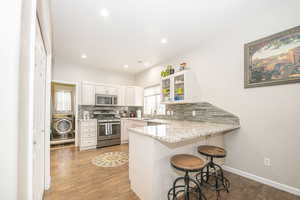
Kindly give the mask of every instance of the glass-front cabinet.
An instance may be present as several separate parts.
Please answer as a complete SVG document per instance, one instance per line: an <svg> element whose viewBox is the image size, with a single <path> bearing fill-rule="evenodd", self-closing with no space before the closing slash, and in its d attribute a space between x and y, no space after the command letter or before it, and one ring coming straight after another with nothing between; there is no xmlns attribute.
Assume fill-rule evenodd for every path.
<svg viewBox="0 0 300 200"><path fill-rule="evenodd" d="M184 89L185 89L184 84L184 78L185 78L184 74L179 74L181 75L174 76L174 86L173 91L174 89L174 101L183 101L185 96Z"/></svg>
<svg viewBox="0 0 300 200"><path fill-rule="evenodd" d="M189 70L184 70L162 78L161 81L161 91L162 103L166 104L171 103L190 103L199 102L200 100L200 94L199 85L194 74Z"/></svg>
<svg viewBox="0 0 300 200"><path fill-rule="evenodd" d="M162 101L165 102L170 101L172 99L171 94L171 78L165 78L167 79L163 79L162 82Z"/></svg>

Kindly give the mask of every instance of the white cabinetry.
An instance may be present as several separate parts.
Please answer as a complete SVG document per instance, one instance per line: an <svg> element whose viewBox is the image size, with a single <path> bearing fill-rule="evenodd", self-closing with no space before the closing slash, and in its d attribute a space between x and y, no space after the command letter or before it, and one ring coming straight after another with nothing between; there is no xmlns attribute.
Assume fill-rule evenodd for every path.
<svg viewBox="0 0 300 200"><path fill-rule="evenodd" d="M134 87L126 87L125 90L125 100L124 105L126 106L130 106L134 105L134 97L135 93L134 91Z"/></svg>
<svg viewBox="0 0 300 200"><path fill-rule="evenodd" d="M144 106L144 91L142 87L135 87L135 101L134 99L135 106Z"/></svg>
<svg viewBox="0 0 300 200"><path fill-rule="evenodd" d="M122 119L121 122L121 142L122 144L127 143L128 143L129 138L128 131L128 127L127 129L128 123L129 122L125 119Z"/></svg>
<svg viewBox="0 0 300 200"><path fill-rule="evenodd" d="M122 119L121 122L121 128L122 126L121 133L121 141L122 145L124 143L128 143L129 137L129 133L128 129L131 128L142 127L147 126L147 122L140 120L134 120L126 119Z"/></svg>
<svg viewBox="0 0 300 200"><path fill-rule="evenodd" d="M95 89L95 85L87 83L82 83L81 92L82 96L81 97L81 104L84 105L95 105L95 93L96 95Z"/></svg>
<svg viewBox="0 0 300 200"><path fill-rule="evenodd" d="M118 97L118 105L121 106L143 106L143 88L135 86L119 86L107 85L103 84L86 82L82 82L81 87L81 105L95 105L95 95L98 94L117 95Z"/></svg>
<svg viewBox="0 0 300 200"><path fill-rule="evenodd" d="M125 92L124 105L127 106L143 106L143 88L134 86L129 86L125 88Z"/></svg>
<svg viewBox="0 0 300 200"><path fill-rule="evenodd" d="M88 120L80 120L79 123L79 127L80 139L79 146L80 150L83 150L96 148L97 144L97 120L95 119L92 119Z"/></svg>
<svg viewBox="0 0 300 200"><path fill-rule="evenodd" d="M126 86L120 86L119 90L118 99L118 105L123 106L125 106L125 98L126 90Z"/></svg>
<svg viewBox="0 0 300 200"><path fill-rule="evenodd" d="M194 74L189 70L184 70L171 75L167 77L161 79L161 95L162 103L168 104L169 103L192 103L201 101L200 97L199 84L198 86L197 80Z"/></svg>
<svg viewBox="0 0 300 200"><path fill-rule="evenodd" d="M96 85L96 94L103 94L114 95L118 95L119 91L119 88L117 87L102 85Z"/></svg>

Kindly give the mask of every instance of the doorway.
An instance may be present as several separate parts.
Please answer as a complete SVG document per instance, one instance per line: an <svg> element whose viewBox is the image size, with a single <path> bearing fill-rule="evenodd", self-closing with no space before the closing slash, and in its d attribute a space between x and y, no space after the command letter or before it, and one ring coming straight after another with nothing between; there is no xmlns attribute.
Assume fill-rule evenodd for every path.
<svg viewBox="0 0 300 200"><path fill-rule="evenodd" d="M54 149L69 146L75 146L76 128L76 122L75 118L76 114L76 84L71 84L56 82L52 82L51 87L51 98L52 102L51 107L51 132L50 139L51 149Z"/></svg>

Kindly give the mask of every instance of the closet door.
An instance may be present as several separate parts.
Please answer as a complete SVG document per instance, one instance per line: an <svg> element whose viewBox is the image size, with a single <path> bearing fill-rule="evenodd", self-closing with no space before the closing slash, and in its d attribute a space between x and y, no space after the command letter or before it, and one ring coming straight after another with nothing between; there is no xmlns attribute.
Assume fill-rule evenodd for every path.
<svg viewBox="0 0 300 200"><path fill-rule="evenodd" d="M46 88L46 52L44 44L42 38L40 28L37 24L36 31L35 56L34 86L34 109L33 118L34 122L33 133L33 200L42 200L43 196L44 186L45 166L44 150L45 146L44 142L45 132L45 112L46 100L45 96Z"/></svg>

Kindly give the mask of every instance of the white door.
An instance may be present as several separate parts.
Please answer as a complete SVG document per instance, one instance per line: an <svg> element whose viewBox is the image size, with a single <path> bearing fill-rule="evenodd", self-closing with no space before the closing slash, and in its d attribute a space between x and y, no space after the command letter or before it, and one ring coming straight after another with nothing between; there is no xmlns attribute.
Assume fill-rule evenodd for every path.
<svg viewBox="0 0 300 200"><path fill-rule="evenodd" d="M36 31L35 58L34 84L34 114L33 118L34 122L33 133L33 200L42 200L43 196L44 186L44 173L45 175L44 168L45 162L44 156L45 118L45 111L46 101L45 97L46 85L46 53L39 26L37 24Z"/></svg>

